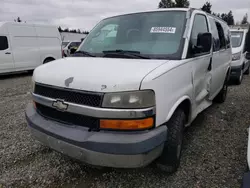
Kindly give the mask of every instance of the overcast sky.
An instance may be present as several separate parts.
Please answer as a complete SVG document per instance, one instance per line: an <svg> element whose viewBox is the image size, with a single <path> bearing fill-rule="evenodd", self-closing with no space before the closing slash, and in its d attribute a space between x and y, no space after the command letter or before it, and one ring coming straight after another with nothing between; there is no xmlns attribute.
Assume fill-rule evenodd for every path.
<svg viewBox="0 0 250 188"><path fill-rule="evenodd" d="M157 8L158 4L160 0L122 0L124 1L116 0L1 0L0 13L0 21L12 21L20 16L22 20L29 22L44 23L48 23L63 26L61 27L79 28L83 30L89 30L99 21L104 18L109 16L114 15L125 12L131 12L141 10L149 10ZM250 19L250 0L210 0L213 6L212 11L220 13L225 12L229 12L229 10L232 10L236 21L242 20L242 18L247 12L249 15L249 21ZM191 6L195 8L200 8L207 0L190 0Z"/></svg>

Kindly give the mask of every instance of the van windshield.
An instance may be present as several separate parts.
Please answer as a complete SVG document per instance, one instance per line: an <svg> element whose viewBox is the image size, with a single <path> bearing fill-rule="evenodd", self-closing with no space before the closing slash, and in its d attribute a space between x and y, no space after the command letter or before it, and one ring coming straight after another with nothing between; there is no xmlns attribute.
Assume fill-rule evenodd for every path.
<svg viewBox="0 0 250 188"><path fill-rule="evenodd" d="M78 50L90 53L96 56L103 56L104 52L111 51L133 52L134 51L144 56L155 59L180 59L183 46L183 34L185 29L186 15L186 11L160 11L158 12L154 12L140 13L118 16L106 19L102 21L92 30Z"/></svg>
<svg viewBox="0 0 250 188"><path fill-rule="evenodd" d="M231 32L232 43L232 47L235 48L240 47L241 46L244 32L239 32L241 31L237 32Z"/></svg>

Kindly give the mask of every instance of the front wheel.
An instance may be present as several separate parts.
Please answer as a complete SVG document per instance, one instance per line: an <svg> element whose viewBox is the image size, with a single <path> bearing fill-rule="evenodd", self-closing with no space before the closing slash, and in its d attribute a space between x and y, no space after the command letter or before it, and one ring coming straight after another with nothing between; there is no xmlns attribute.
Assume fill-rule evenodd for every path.
<svg viewBox="0 0 250 188"><path fill-rule="evenodd" d="M182 149L183 139L185 120L186 122L186 116L183 110L181 109L177 109L167 124L168 129L167 140L164 147L162 154L158 160L157 163L157 167L161 170L168 173L174 173L178 168L180 164L181 153Z"/></svg>
<svg viewBox="0 0 250 188"><path fill-rule="evenodd" d="M237 85L240 85L242 83L243 77L243 70L241 68L240 74L237 79L236 81Z"/></svg>

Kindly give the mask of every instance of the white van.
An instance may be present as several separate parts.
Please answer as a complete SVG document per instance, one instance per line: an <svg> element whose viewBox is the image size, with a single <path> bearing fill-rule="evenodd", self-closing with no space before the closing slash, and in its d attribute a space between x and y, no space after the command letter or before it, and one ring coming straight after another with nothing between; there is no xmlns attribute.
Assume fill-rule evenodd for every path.
<svg viewBox="0 0 250 188"><path fill-rule="evenodd" d="M147 165L156 159L159 167L168 172L176 171L180 163L184 129L191 124L198 114L211 105L215 101L221 103L226 100L232 55L230 32L226 23L220 19L196 9L181 9L173 8L121 15L104 19L95 27L80 46L74 57L58 60L35 69L33 77L33 104L27 106L26 116L29 127L33 136L38 140L51 148L92 165L125 168L141 167ZM102 29L109 26L112 35L106 34L103 38ZM116 28L115 34L112 28Z"/></svg>
<svg viewBox="0 0 250 188"><path fill-rule="evenodd" d="M248 30L246 29L231 29L230 32L231 30L232 49L233 55L231 67L231 78L236 80L237 82L237 84L241 84L243 78L243 74L245 74L249 75L250 62L246 59L246 52L247 54L246 47L246 38Z"/></svg>
<svg viewBox="0 0 250 188"><path fill-rule="evenodd" d="M40 25L30 24L24 23L0 22L0 74L21 71L32 70L41 65L56 59L62 58L61 41L61 37L57 27L45 25Z"/></svg>

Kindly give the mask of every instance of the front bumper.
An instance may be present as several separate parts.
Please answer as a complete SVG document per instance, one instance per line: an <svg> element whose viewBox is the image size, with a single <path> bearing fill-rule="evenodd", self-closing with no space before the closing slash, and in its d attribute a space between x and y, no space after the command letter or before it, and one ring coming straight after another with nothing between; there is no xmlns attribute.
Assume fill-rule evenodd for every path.
<svg viewBox="0 0 250 188"><path fill-rule="evenodd" d="M74 158L92 165L101 166L123 168L133 168L146 166L161 155L167 136L167 126L162 126L153 130L137 132L118 132L110 131L90 132L87 128L74 125L68 125L46 119L37 113L31 103L27 108L26 113L26 118L32 135L39 141L53 149Z"/></svg>

